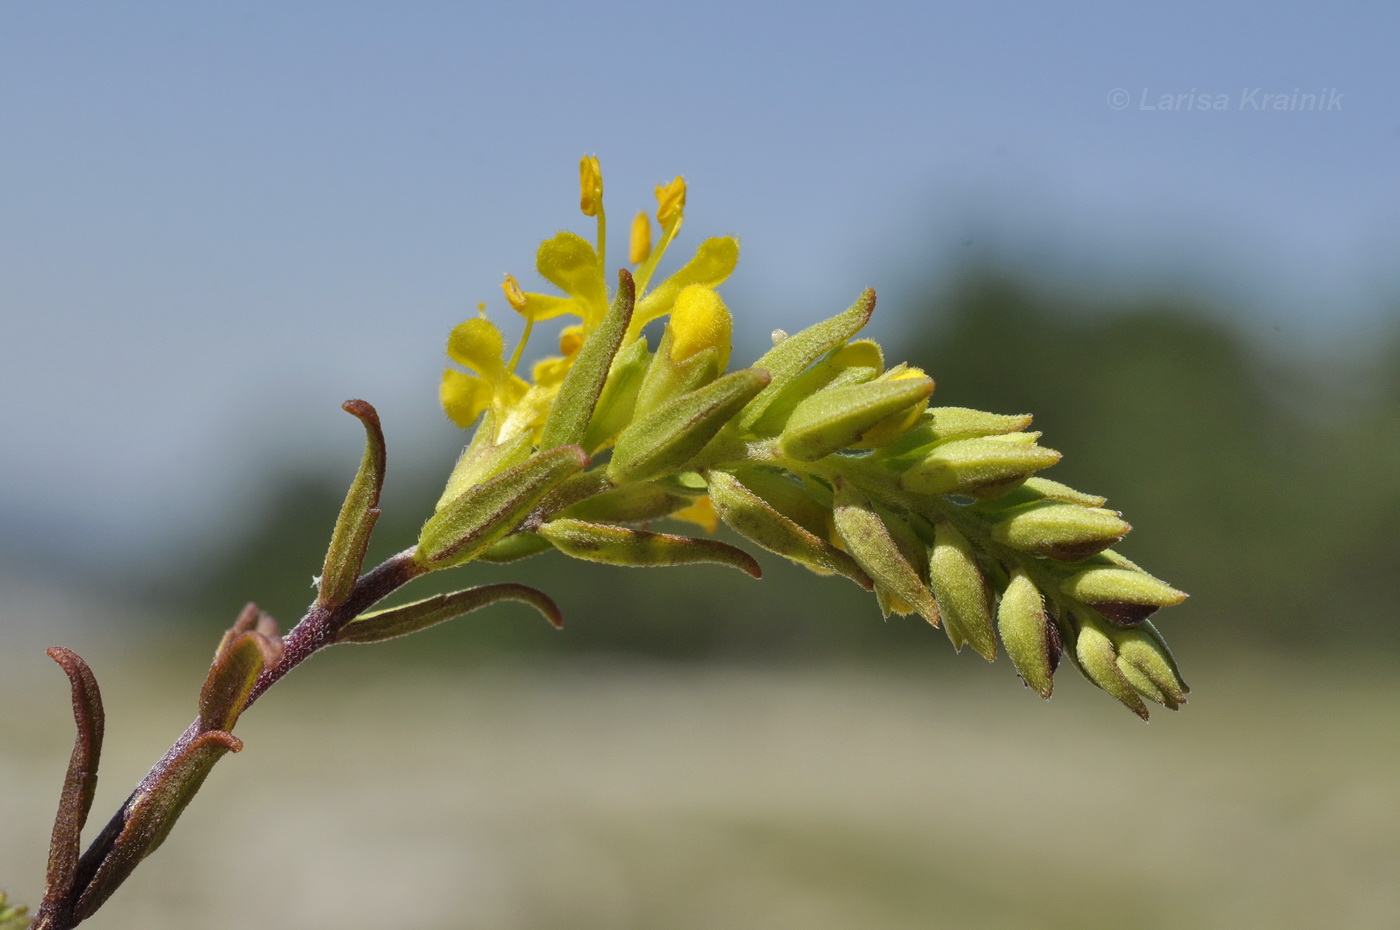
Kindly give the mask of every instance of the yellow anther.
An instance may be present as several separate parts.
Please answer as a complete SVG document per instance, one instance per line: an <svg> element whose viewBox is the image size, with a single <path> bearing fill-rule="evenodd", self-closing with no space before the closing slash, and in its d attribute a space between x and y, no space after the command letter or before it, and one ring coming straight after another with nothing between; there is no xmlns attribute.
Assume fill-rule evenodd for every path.
<svg viewBox="0 0 1400 930"><path fill-rule="evenodd" d="M686 196L686 186L683 177L676 177L670 184L657 186L655 192L658 203L657 216L658 221L664 229L672 222L673 218L678 218L684 209Z"/></svg>
<svg viewBox="0 0 1400 930"><path fill-rule="evenodd" d="M651 253L651 233L649 217L645 211L640 211L634 219L631 227L629 259L632 264L639 264L645 261Z"/></svg>
<svg viewBox="0 0 1400 930"><path fill-rule="evenodd" d="M689 285L677 295L671 314L669 327L671 331L670 357L673 362L682 362L700 352L713 347L719 350L721 371L727 365L732 327L732 319L729 311L716 291L703 285Z"/></svg>
<svg viewBox="0 0 1400 930"><path fill-rule="evenodd" d="M595 156L584 156L580 163L580 184L581 196L580 203L583 214L591 217L597 215L602 207L603 191L603 183L599 159Z"/></svg>
<svg viewBox="0 0 1400 930"><path fill-rule="evenodd" d="M507 274L502 284L502 288L509 304L515 311L523 313L527 305L527 300L517 280L513 275Z"/></svg>

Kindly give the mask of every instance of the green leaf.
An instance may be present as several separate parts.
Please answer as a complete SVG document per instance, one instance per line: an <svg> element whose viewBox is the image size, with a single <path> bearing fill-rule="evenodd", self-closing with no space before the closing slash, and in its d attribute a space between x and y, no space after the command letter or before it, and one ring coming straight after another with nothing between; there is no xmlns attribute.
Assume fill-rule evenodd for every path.
<svg viewBox="0 0 1400 930"><path fill-rule="evenodd" d="M418 565L430 570L442 569L470 561L513 530L547 494L588 465L588 457L579 446L562 446L539 453L526 461L467 489L440 509L423 526L414 559Z"/></svg>
<svg viewBox="0 0 1400 930"><path fill-rule="evenodd" d="M830 350L843 344L858 332L869 321L875 305L875 291L867 288L853 305L841 313L793 335L785 337L755 362L754 367L769 371L772 381L748 404L739 418L740 427L747 430L763 415L782 388Z"/></svg>
<svg viewBox="0 0 1400 930"><path fill-rule="evenodd" d="M85 919L98 909L135 868L140 861L158 848L202 785L215 763L226 753L240 751L243 743L229 733L215 730L201 733L167 760L163 760L125 805L119 815L120 827L90 881L78 899L73 915L79 920Z"/></svg>
<svg viewBox="0 0 1400 930"><path fill-rule="evenodd" d="M635 294L633 279L626 270L620 270L618 292L608 312L595 330L588 336L564 379L544 425L540 447L546 449L567 445L578 445L583 441L614 360L632 317Z"/></svg>
<svg viewBox="0 0 1400 930"><path fill-rule="evenodd" d="M538 532L562 552L575 558L621 566L644 567L671 566L700 563L717 563L738 569L755 578L761 577L761 568L751 555L729 544L714 540L659 533L623 527L589 523L570 519L559 519L542 524Z"/></svg>
<svg viewBox="0 0 1400 930"><path fill-rule="evenodd" d="M733 417L740 409L770 382L767 371L751 368L731 373L700 389L673 399L630 425L619 436L607 472L615 483L643 481L674 473L696 456Z"/></svg>
<svg viewBox="0 0 1400 930"><path fill-rule="evenodd" d="M709 484L709 496L722 521L732 529L761 547L821 573L835 573L845 576L868 590L873 589L873 582L852 557L777 510L733 475L719 470L706 473Z"/></svg>
<svg viewBox="0 0 1400 930"><path fill-rule="evenodd" d="M386 447L378 415L371 405L361 400L349 400L342 405L342 409L360 419L366 430L366 449L357 474L349 489L332 534L321 577L317 604L329 608L339 606L348 599L359 576L370 537L380 513L378 504L385 473Z"/></svg>
<svg viewBox="0 0 1400 930"><path fill-rule="evenodd" d="M536 589L517 583L501 583L467 589L448 594L442 594L408 604L365 614L343 627L336 635L336 643L371 643L408 635L501 601L518 601L534 607L558 629L563 625L562 615L554 601Z"/></svg>

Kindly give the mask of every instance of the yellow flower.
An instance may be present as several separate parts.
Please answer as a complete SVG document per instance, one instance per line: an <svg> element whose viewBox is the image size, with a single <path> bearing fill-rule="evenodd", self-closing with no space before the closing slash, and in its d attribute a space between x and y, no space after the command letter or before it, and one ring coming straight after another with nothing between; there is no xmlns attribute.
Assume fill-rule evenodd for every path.
<svg viewBox="0 0 1400 930"><path fill-rule="evenodd" d="M596 157L584 157L580 167L582 212L599 220L596 245L571 232L561 232L541 243L535 264L539 274L562 291L564 296L520 291L521 300L511 305L532 323L567 314L580 318L580 330L565 333L566 343L561 349L567 358L572 355L585 337L605 316L610 300L608 284L613 273L606 267L606 232L602 177ZM660 241L652 248L650 221L643 212L634 220L630 233L629 258L633 266L638 299L627 341L635 339L645 324L669 313L680 290L693 283L715 288L731 274L738 260L738 241L731 237L710 238L701 244L692 260L653 289L648 289L657 266L682 225L687 190L683 178L677 177L670 183L656 187L657 220L661 228Z"/></svg>
<svg viewBox="0 0 1400 930"><path fill-rule="evenodd" d="M454 329L448 344L448 357L471 371L445 370L440 390L441 402L450 420L466 429L485 411L489 411L495 443L502 444L530 430L537 435L562 382L586 337L604 318L611 299L608 286L611 274L606 265L606 215L603 204L603 181L598 158L586 155L580 162L580 210L586 216L597 218L595 244L569 231L560 232L541 243L536 256L536 270L563 294L526 293L512 274L501 285L508 305L525 318L526 327L520 343L507 361L501 331L483 316L464 322ZM703 338L722 342L727 356L727 313L712 290L731 274L738 260L738 241L731 237L705 239L689 262L652 289L649 285L660 261L682 225L687 191L684 180L679 177L656 188L656 217L662 234L653 248L649 218L642 212L632 224L629 249L637 300L625 345L636 341L646 323L671 313L682 291L708 292L719 311L711 310ZM548 358L534 364L529 383L514 373L534 324L560 316L575 316L580 322L562 328L559 344L561 356Z"/></svg>

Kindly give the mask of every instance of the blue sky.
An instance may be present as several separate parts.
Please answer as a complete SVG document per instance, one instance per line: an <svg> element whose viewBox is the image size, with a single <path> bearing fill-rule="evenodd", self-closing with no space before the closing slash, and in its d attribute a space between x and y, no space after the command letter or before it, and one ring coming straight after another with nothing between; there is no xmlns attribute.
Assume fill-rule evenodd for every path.
<svg viewBox="0 0 1400 930"><path fill-rule="evenodd" d="M1400 84L1393 47L1400 17L1394 4L960 4L953 8L873 1L841 8L791 3L500 5L441 3L10 3L0 4L0 386L8 411L0 455L0 537L36 531L86 552L118 541L127 552L145 552L254 493L264 461L358 457L359 429L336 406L352 395L377 403L401 457L445 442L435 394L445 332L483 299L503 314L498 285L503 272L530 273L535 243L560 227L588 230L576 209L578 156L599 154L618 232L658 182L683 172L691 192L682 247L721 232L741 235L744 258L728 292L747 339L840 310L866 284L883 289L877 336L926 323L905 313L919 267L933 280L966 259L1020 262L1046 275L1120 283L1193 281L1230 299L1242 321L1296 348L1318 338L1357 338L1397 307L1393 256L1400 245ZM1337 100L1331 109L1269 109L1270 97L1301 94ZM1164 94L1192 108L1163 109Z"/></svg>

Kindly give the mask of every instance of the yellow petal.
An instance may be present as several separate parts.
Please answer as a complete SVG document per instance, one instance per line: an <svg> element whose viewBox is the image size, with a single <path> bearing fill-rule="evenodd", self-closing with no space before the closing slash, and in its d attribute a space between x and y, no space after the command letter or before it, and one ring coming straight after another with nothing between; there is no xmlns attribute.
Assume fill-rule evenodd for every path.
<svg viewBox="0 0 1400 930"><path fill-rule="evenodd" d="M635 310L629 332L634 335L648 322L670 312L679 292L687 286L698 284L713 288L725 280L733 271L737 263L739 251L738 241L731 237L710 238L702 243L691 260L642 299Z"/></svg>
<svg viewBox="0 0 1400 930"><path fill-rule="evenodd" d="M497 327L488 320L477 317L458 324L452 331L448 339L447 353L453 360L477 372L488 380L500 380L505 374L503 337Z"/></svg>
<svg viewBox="0 0 1400 930"><path fill-rule="evenodd" d="M537 385L545 387L561 384L565 376L572 365L572 360L564 357L547 357L536 362L532 368L532 379Z"/></svg>
<svg viewBox="0 0 1400 930"><path fill-rule="evenodd" d="M522 316L536 322L553 318L565 314L583 316L586 308L577 298L527 292L522 294L524 301L523 308L518 308Z"/></svg>
<svg viewBox="0 0 1400 930"><path fill-rule="evenodd" d="M669 514L671 518L693 523L712 533L718 529L719 517L708 496L701 496L688 506Z"/></svg>
<svg viewBox="0 0 1400 930"><path fill-rule="evenodd" d="M561 232L542 243L537 254L537 267L540 274L567 294L578 299L600 319L606 311L606 288L596 251L592 245L573 233Z"/></svg>
<svg viewBox="0 0 1400 930"><path fill-rule="evenodd" d="M440 400L445 413L458 426L464 429L471 426L480 414L490 403L493 393L491 388L483 379L468 375L456 370L449 369L444 371L443 378L440 387Z"/></svg>

